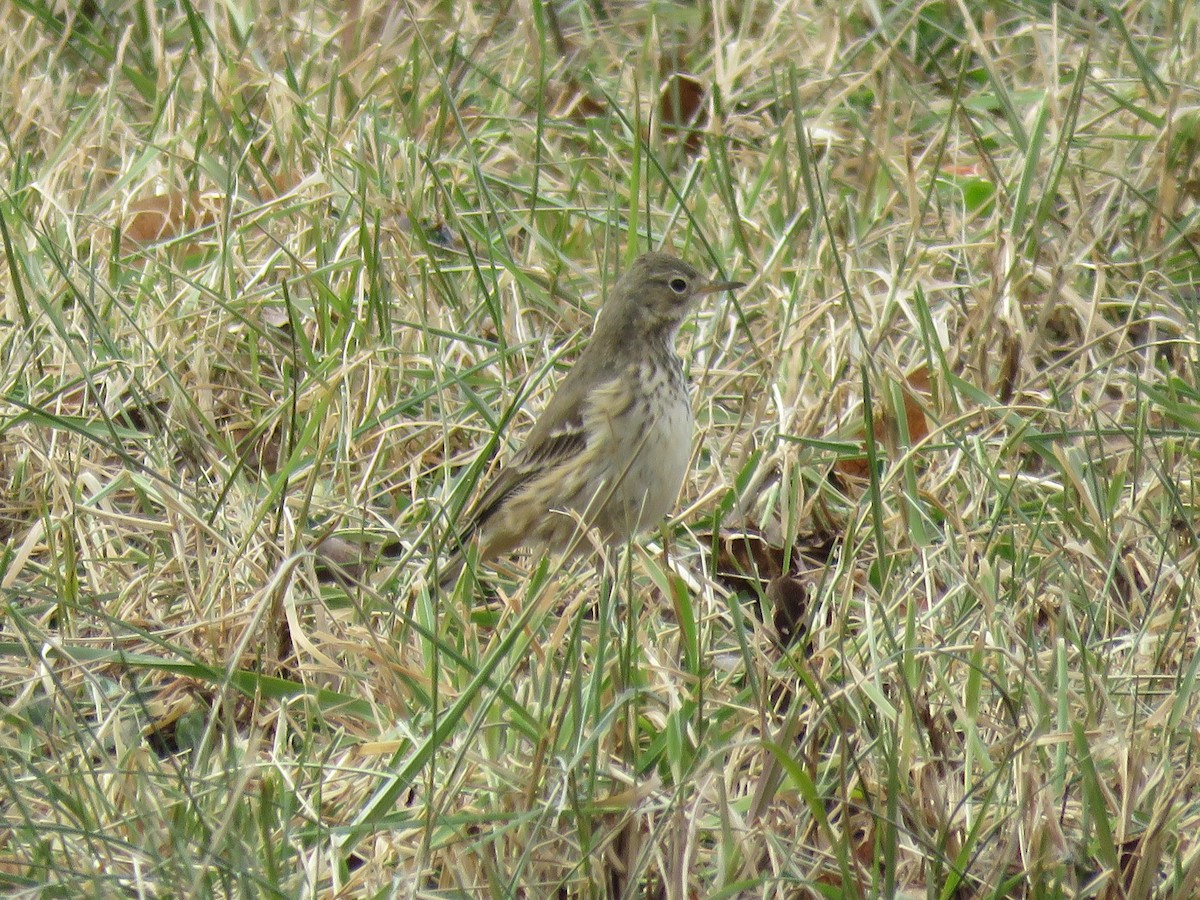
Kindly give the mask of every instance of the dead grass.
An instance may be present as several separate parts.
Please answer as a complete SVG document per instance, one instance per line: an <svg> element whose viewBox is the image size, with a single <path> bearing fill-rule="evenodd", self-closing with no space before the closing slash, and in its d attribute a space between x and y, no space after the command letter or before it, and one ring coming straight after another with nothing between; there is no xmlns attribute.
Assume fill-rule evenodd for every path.
<svg viewBox="0 0 1200 900"><path fill-rule="evenodd" d="M1200 878L1197 742L1197 293L1198 21L1189 5L1004 4L965 16L955 4L665 3L261 5L15 2L0 10L0 226L0 645L2 666L0 880L11 893L57 896L1064 896L1192 898ZM662 245L751 285L702 309L684 330L701 432L677 518L611 577L523 562L490 579L490 600L430 588L429 557L506 434L520 435L554 387L617 271L638 251ZM733 593L716 535L756 533L776 549L788 578ZM371 548L354 581L323 581L312 549L327 535ZM772 623L785 621L801 636L784 648Z"/></svg>

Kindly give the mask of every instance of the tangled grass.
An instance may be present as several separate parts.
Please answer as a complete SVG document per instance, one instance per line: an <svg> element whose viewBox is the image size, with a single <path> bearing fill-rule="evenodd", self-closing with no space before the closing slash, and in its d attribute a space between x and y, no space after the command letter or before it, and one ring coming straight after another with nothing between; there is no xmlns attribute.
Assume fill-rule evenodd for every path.
<svg viewBox="0 0 1200 900"><path fill-rule="evenodd" d="M1066 896L1192 898L1199 890L1197 539L1200 15L1190 4L898 4L545 2L165 3L16 1L1 8L0 317L0 755L0 884L25 896ZM700 430L678 514L612 570L523 559L444 594L428 576L454 512L553 390L615 275L638 251L662 246L751 286L708 303L683 329ZM729 571L748 543L776 579ZM323 547L362 553L330 579Z"/></svg>

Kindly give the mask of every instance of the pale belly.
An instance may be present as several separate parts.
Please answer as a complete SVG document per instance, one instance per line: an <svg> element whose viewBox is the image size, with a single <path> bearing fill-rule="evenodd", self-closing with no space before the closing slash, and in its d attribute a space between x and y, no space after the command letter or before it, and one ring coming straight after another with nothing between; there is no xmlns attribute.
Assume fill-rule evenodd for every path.
<svg viewBox="0 0 1200 900"><path fill-rule="evenodd" d="M611 436L615 449L611 459L624 462L610 467L606 486L607 498L600 494L594 499L596 513L591 519L609 540L622 540L634 534L655 527L674 507L690 460L693 428L692 412L685 395L680 401L667 405L657 417L649 417L646 409L634 409L614 420ZM646 427L637 426L649 421Z"/></svg>
<svg viewBox="0 0 1200 900"><path fill-rule="evenodd" d="M657 526L675 505L690 460L693 432L693 417L689 398L680 374L651 386L649 373L642 373L636 399L630 402L629 391L618 384L594 391L586 416L586 431L591 435L581 457L556 466L505 503L501 533L508 535L507 545L535 545L560 550L571 547L582 550L580 524L596 528L607 543L618 544Z"/></svg>

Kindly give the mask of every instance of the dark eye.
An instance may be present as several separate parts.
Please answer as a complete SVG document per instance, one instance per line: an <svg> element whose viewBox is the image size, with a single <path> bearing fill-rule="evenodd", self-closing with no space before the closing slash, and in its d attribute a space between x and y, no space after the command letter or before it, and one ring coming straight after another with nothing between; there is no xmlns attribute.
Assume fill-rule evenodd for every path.
<svg viewBox="0 0 1200 900"><path fill-rule="evenodd" d="M686 292L688 285L687 281L683 278L679 277L675 277L668 282L670 289L677 294L682 294Z"/></svg>

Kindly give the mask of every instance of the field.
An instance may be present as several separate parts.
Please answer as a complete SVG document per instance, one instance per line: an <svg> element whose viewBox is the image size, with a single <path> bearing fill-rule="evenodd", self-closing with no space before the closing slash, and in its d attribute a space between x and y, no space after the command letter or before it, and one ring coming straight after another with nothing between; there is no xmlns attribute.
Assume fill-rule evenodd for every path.
<svg viewBox="0 0 1200 900"><path fill-rule="evenodd" d="M343 4L11 0L0 20L0 890L24 897L1020 897L1200 897L1200 541L1200 7L1190 3L898 3L357 0ZM691 468L673 516L606 558L503 558L441 591L435 574L465 503L517 445L577 355L615 278L644 250L666 249L746 289L705 298L680 334L698 423Z"/></svg>

